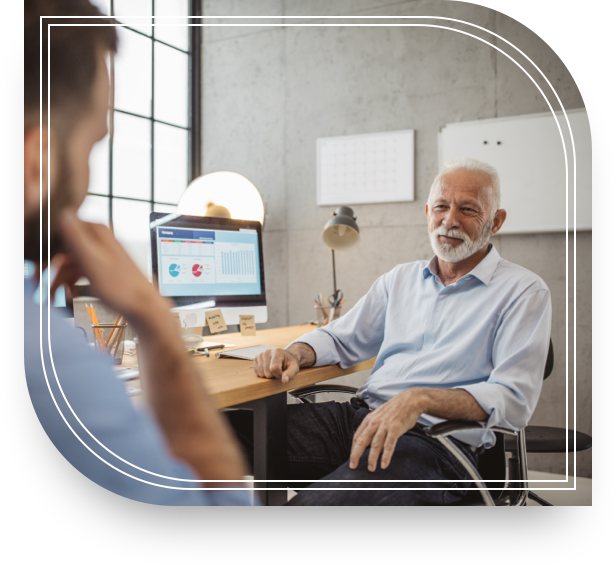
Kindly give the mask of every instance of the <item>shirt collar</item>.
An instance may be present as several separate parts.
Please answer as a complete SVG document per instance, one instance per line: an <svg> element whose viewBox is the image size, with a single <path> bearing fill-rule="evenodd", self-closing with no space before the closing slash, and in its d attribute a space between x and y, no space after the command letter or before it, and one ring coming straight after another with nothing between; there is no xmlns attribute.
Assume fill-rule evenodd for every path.
<svg viewBox="0 0 616 565"><path fill-rule="evenodd" d="M486 285L489 285L500 259L500 256L494 245L491 244L491 248L485 258L471 271L466 276L472 275ZM436 254L423 270L423 275L424 279L431 275L436 277L438 272L438 262Z"/></svg>

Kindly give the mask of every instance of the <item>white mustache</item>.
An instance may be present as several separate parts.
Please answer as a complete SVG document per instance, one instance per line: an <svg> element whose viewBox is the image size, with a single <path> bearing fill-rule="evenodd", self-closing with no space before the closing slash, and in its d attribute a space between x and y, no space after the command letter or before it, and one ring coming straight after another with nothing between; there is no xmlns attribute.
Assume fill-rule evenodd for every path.
<svg viewBox="0 0 616 565"><path fill-rule="evenodd" d="M456 228L449 229L442 225L432 231L434 236L442 235L444 236L461 239L464 242L470 242L470 238L468 235Z"/></svg>

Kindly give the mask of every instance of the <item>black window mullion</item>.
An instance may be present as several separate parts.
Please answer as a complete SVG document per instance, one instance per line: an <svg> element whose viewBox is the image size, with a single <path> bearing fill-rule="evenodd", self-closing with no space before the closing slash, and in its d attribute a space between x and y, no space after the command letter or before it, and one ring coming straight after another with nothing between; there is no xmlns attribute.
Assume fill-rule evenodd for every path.
<svg viewBox="0 0 616 565"><path fill-rule="evenodd" d="M186 126L182 126L172 123L157 119L153 119L143 115L128 111L116 108L113 110L126 115L128 115L147 120L149 120L166 125L180 129L189 130L190 128Z"/></svg>
<svg viewBox="0 0 616 565"><path fill-rule="evenodd" d="M189 182L201 174L201 114L200 110L201 74L201 27L190 27L189 32L189 50L187 51L155 38L155 30L153 26L151 37L129 26L125 26L132 32L148 37L151 41L151 63L152 67L151 82L151 113L150 118L122 110L116 110L114 97L115 87L114 54L110 54L110 78L112 86L112 94L109 127L109 154L108 209L110 226L113 230L113 203L115 199L150 203L150 210L154 211L154 205L159 203L155 201L154 159L155 143L154 125L157 122L188 131L189 139L188 172ZM116 111L144 119L150 120L151 158L150 169L151 177L150 196L149 200L113 195L113 160L114 138L114 119ZM189 73L189 114L188 127L181 126L154 119L155 89L155 46L156 42L188 55ZM200 23L201 7L199 0L192 0L189 5L188 22L195 24ZM110 16L115 17L115 11L114 0L110 0ZM152 15L151 24L155 23L155 0L151 0L152 4ZM174 204L159 202L166 205Z"/></svg>
<svg viewBox="0 0 616 565"><path fill-rule="evenodd" d="M129 201L140 202L151 203L150 199L139 198L126 196L114 196L113 199L116 200L124 200ZM103 197L107 197L105 195L101 195L96 193L92 193L88 192L88 195ZM163 201L159 203L163 204ZM156 202L154 203L158 203L160 202Z"/></svg>
<svg viewBox="0 0 616 565"><path fill-rule="evenodd" d="M189 44L189 127L189 142L190 146L188 164L189 168L188 173L189 182L201 175L201 61L202 27L196 25L189 28L190 35ZM187 20L191 24L198 24L202 22L198 19L201 14L201 2L197 0L191 0L189 10L192 17Z"/></svg>
<svg viewBox="0 0 616 565"><path fill-rule="evenodd" d="M159 39L154 39L154 41L166 46L170 48L185 54L189 54L189 51L186 51L182 49Z"/></svg>
<svg viewBox="0 0 616 565"><path fill-rule="evenodd" d="M152 38L152 36L149 36L143 32L127 25L123 25L124 28L129 30L137 34L159 43L182 53L187 54L190 52L186 51L178 47L156 38ZM117 20L121 25L122 21Z"/></svg>

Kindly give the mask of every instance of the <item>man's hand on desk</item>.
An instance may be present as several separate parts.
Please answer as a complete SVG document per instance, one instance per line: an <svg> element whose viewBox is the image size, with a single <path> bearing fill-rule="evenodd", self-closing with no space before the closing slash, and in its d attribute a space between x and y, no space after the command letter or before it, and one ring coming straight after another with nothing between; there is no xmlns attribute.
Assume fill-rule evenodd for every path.
<svg viewBox="0 0 616 565"><path fill-rule="evenodd" d="M255 374L259 377L272 379L277 378L281 380L283 384L288 383L299 371L300 367L308 367L313 365L316 361L316 356L313 349L307 343L292 343L287 349L277 348L268 350L258 355L253 361Z"/></svg>
<svg viewBox="0 0 616 565"><path fill-rule="evenodd" d="M488 415L481 407L470 393L462 389L440 389L414 388L401 393L366 416L354 434L349 466L355 470L364 451L371 446L368 462L368 470L372 472L376 470L378 459L381 454L381 468L385 470L389 465L399 437L415 426L421 414L427 414L446 419L457 419L473 421L487 421Z"/></svg>

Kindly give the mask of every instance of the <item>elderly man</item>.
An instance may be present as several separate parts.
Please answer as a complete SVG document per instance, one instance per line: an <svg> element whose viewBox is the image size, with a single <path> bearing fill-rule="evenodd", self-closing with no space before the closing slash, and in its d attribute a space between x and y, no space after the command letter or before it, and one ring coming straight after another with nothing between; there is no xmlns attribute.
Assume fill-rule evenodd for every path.
<svg viewBox="0 0 616 565"><path fill-rule="evenodd" d="M290 504L386 505L449 504L464 496L468 475L438 441L430 439L421 431L423 426L447 419L480 421L515 429L525 427L538 401L549 343L551 320L550 292L539 276L501 258L489 239L501 229L507 213L499 207L500 191L497 170L471 158L448 164L433 182L425 209L431 245L436 255L430 260L399 265L378 279L346 316L295 341L286 348L269 351L254 359L256 375L289 382L302 367L338 364L344 368L376 356L373 373L350 402L289 405L288 467L291 479L322 479L310 488L342 490L303 490ZM481 431L456 435L456 443L474 462L482 449L494 445L493 433ZM246 429L239 431L239 436L251 452ZM411 487L438 490L386 490Z"/></svg>

